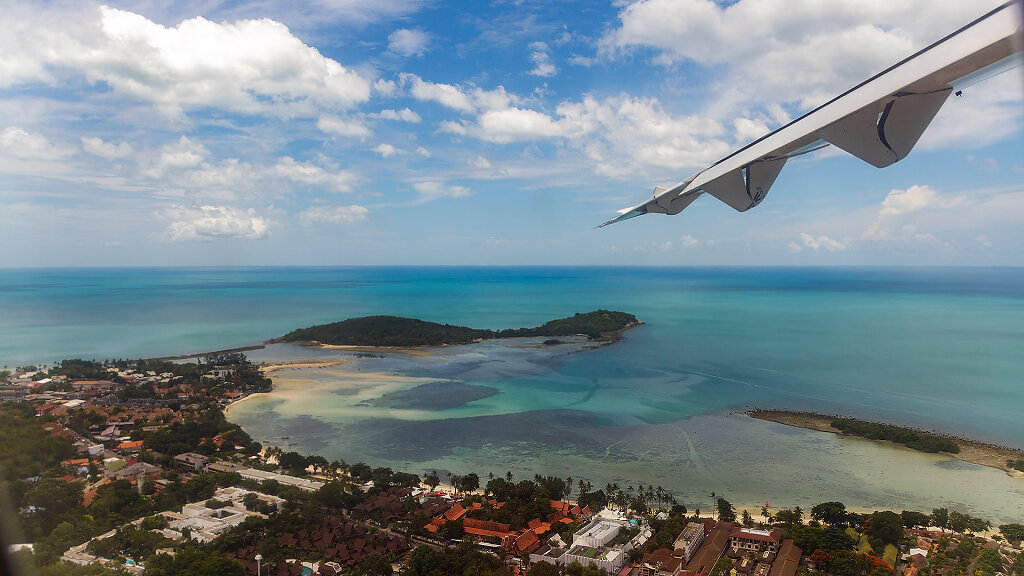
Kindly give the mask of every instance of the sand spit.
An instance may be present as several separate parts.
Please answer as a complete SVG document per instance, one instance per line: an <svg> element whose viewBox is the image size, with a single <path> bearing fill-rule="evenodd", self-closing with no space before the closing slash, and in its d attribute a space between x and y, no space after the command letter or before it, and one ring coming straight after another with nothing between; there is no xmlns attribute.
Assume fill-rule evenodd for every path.
<svg viewBox="0 0 1024 576"><path fill-rule="evenodd" d="M997 445L984 443L931 431L927 432L952 439L960 446L960 452L956 454L940 453L968 463L999 469L1011 477L1024 479L1024 473L1007 467L1007 461L1024 459L1024 450L1015 449ZM810 412L775 410L762 410L756 409L745 412L751 417L790 426L842 435L842 433L831 426L831 421L845 417L837 415L829 415ZM883 443L902 446L893 442L881 440L874 440Z"/></svg>

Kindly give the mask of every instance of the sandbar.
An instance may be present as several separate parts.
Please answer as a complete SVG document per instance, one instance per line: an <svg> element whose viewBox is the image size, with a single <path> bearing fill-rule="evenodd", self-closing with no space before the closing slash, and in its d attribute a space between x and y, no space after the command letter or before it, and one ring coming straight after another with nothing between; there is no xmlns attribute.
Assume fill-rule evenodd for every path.
<svg viewBox="0 0 1024 576"><path fill-rule="evenodd" d="M929 433L947 437L955 441L960 447L960 453L939 453L969 463L998 469L1015 478L1024 479L1024 472L1008 468L1007 461L1024 459L1024 450L979 442L936 432L929 431ZM745 413L754 418L770 421L789 426L843 435L839 430L831 427L831 422L843 417L810 412L778 410L763 410L755 409ZM871 440L877 442L900 446L896 443L884 440Z"/></svg>

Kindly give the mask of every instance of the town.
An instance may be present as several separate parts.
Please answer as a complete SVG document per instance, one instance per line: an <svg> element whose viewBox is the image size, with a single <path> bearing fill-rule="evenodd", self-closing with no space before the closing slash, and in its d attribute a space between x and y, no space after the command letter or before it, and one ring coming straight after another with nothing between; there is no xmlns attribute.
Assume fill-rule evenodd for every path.
<svg viewBox="0 0 1024 576"><path fill-rule="evenodd" d="M161 360L65 361L51 367L21 367L0 373L0 434L0 470L21 532L7 536L12 562L43 575L174 574L280 575L403 574L710 576L1024 576L1024 523L997 526L956 510L853 512L840 502L824 502L812 507L737 509L722 494L675 494L653 486L595 486L584 478L517 478L512 474L404 472L263 446L223 416L222 407L247 395L270 390L271 382L259 367L237 352L204 356L191 363Z"/></svg>

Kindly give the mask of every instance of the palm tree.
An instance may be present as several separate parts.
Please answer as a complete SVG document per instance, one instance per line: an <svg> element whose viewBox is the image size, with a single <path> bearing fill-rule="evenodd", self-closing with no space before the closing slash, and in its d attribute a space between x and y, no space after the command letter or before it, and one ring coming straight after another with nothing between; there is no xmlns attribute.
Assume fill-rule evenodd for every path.
<svg viewBox="0 0 1024 576"><path fill-rule="evenodd" d="M764 518L766 524L770 519L770 517L768 503L766 502L764 506L761 509L761 514L762 518Z"/></svg>
<svg viewBox="0 0 1024 576"><path fill-rule="evenodd" d="M803 509L799 506L795 506L792 510L797 524L803 524Z"/></svg>
<svg viewBox="0 0 1024 576"><path fill-rule="evenodd" d="M717 509L717 499L716 494L713 490L711 493L713 517L717 517L715 516L715 512Z"/></svg>

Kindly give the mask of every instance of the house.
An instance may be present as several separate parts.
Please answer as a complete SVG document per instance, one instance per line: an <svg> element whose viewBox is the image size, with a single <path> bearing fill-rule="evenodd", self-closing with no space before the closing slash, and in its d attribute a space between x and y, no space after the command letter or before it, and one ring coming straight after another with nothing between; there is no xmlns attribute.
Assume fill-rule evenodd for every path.
<svg viewBox="0 0 1024 576"><path fill-rule="evenodd" d="M682 570L684 565L683 558L675 555L675 552L667 549L658 549L653 552L644 554L639 567L639 576L678 576Z"/></svg>
<svg viewBox="0 0 1024 576"><path fill-rule="evenodd" d="M141 451L143 445L143 441L139 440L140 441L128 441L122 442L117 446L117 450L123 454L135 454Z"/></svg>
<svg viewBox="0 0 1024 576"><path fill-rule="evenodd" d="M795 576L803 550L796 546L792 539L786 539L781 545L776 559L772 564L769 576Z"/></svg>

